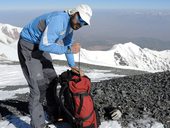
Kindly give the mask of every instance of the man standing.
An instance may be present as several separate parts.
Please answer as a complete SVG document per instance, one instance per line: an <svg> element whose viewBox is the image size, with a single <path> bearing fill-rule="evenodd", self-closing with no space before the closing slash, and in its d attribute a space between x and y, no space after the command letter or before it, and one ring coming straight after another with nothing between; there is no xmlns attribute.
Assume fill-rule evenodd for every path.
<svg viewBox="0 0 170 128"><path fill-rule="evenodd" d="M83 26L90 25L90 21L92 14L91 8L87 5L82 4L77 7L76 8L60 12L54 12L42 15L38 17L31 22L23 28L21 32L20 37L18 44L18 55L22 70L25 77L28 83L30 89L29 102L29 110L31 117L31 124L32 128L49 128L45 124L45 120L44 111L41 103L45 96L47 100L47 109L50 116L54 116L53 113L55 113L57 102L55 102L53 91L53 88L56 83L57 74L56 73L53 66L51 57L49 53L60 54L65 54L68 62L69 67L75 72L79 72L79 71L75 64L73 55L80 51L80 43L73 43L73 30L77 30ZM59 42L63 41L63 45L59 44Z"/></svg>

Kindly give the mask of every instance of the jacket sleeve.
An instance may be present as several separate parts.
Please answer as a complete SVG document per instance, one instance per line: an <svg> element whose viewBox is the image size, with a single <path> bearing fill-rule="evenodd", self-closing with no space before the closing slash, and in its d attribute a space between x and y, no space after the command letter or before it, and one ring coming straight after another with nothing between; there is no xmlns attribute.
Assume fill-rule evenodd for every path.
<svg viewBox="0 0 170 128"><path fill-rule="evenodd" d="M68 46L66 46L60 45L54 42L58 41L60 34L63 31L62 28L64 22L61 21L63 21L62 17L58 17L56 18L51 19L51 20L46 27L45 31L43 33L42 37L40 41L39 49L46 52L57 54L64 54L72 52L68 50Z"/></svg>
<svg viewBox="0 0 170 128"><path fill-rule="evenodd" d="M65 53L66 58L69 66L72 67L76 66L75 65L74 57L73 53ZM73 42L73 32L72 32L66 36L63 40L65 46L71 46L71 45Z"/></svg>

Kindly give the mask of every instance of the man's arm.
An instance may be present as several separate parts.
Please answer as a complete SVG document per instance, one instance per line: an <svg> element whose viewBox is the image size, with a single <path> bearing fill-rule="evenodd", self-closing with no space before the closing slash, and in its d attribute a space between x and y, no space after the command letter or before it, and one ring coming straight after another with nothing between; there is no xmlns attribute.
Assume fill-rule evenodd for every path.
<svg viewBox="0 0 170 128"><path fill-rule="evenodd" d="M63 22L62 17L56 17L52 19L48 25L47 25L45 30L43 34L40 42L39 49L46 52L57 54L62 54L71 53L71 52L68 48L68 46L64 46L56 44L55 42L57 41L62 30Z"/></svg>
<svg viewBox="0 0 170 128"><path fill-rule="evenodd" d="M66 36L63 41L64 41L64 45L67 46L69 46L72 48L73 51L70 53L66 53L65 55L67 59L68 64L71 68L72 71L78 74L80 74L80 76L84 76L84 72L80 69L76 67L74 59L74 57L73 52L74 54L74 49L75 47L76 51L75 49L76 52L75 53L80 50L80 44L78 43L74 43L72 46L73 40L73 32L72 32ZM74 47L74 48L73 49L72 47Z"/></svg>
<svg viewBox="0 0 170 128"><path fill-rule="evenodd" d="M70 53L65 53L65 54L69 67L75 67L75 65L74 56L72 52ZM70 46L71 47L72 42L73 44L73 32L69 33L63 40L64 44L64 46Z"/></svg>

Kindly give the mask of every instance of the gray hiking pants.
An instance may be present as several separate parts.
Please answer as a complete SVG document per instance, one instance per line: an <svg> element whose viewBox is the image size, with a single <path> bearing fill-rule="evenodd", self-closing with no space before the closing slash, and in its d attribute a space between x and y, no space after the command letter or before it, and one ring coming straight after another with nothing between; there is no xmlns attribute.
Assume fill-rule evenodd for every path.
<svg viewBox="0 0 170 128"><path fill-rule="evenodd" d="M57 82L55 81L57 77L57 75L52 64L52 60L50 54L39 50L38 45L32 43L24 40L20 38L18 42L18 55L20 64L24 75L26 79L30 89L29 102L29 110L31 118L31 124L32 128L41 128L42 124L46 123L45 122L45 117L43 107L41 103L43 100L45 96L46 98L48 107L51 108L51 112L53 111L57 105L57 103L54 97L54 87Z"/></svg>

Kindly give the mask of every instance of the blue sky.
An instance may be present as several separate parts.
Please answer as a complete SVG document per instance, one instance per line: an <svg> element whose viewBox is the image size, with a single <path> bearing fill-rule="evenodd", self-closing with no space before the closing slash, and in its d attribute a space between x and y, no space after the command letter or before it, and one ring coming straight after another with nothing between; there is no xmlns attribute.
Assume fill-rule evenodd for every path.
<svg viewBox="0 0 170 128"><path fill-rule="evenodd" d="M3 10L16 9L20 10L24 9L28 10L37 9L60 9L73 7L81 3L85 3L89 4L92 8L103 9L142 9L170 9L170 0L26 0L28 1L22 0L1 0L0 3L0 9Z"/></svg>

